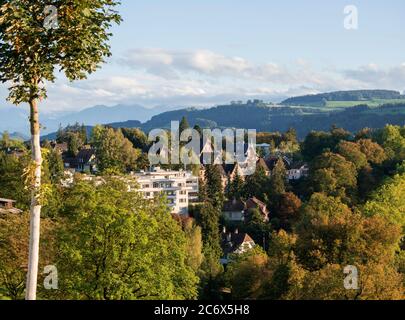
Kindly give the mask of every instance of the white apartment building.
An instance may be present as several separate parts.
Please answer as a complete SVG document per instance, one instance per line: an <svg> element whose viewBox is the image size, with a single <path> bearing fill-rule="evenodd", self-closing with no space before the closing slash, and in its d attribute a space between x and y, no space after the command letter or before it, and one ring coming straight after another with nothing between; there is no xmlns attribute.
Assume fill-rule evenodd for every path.
<svg viewBox="0 0 405 320"><path fill-rule="evenodd" d="M138 182L140 189L146 199L152 199L162 193L166 194L170 206L174 214L188 215L188 211L189 203L197 200L198 196L198 177L193 176L192 172L184 171L167 171L157 167L152 170L147 172L143 171L133 174Z"/></svg>
<svg viewBox="0 0 405 320"><path fill-rule="evenodd" d="M289 170L287 170L287 174L288 180L299 180L304 177L307 177L309 174L309 168L307 164L303 164L295 167Z"/></svg>

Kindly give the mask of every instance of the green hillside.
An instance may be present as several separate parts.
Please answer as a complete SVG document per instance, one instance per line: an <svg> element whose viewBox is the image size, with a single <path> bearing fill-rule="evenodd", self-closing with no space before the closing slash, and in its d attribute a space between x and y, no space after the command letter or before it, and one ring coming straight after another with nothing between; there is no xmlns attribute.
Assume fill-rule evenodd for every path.
<svg viewBox="0 0 405 320"><path fill-rule="evenodd" d="M400 103L405 101L405 96L398 91L386 90L355 90L351 91L340 91L294 97L287 99L282 102L283 105L292 106L307 106L333 108L341 108L352 107L361 104L366 104L372 107L381 106L379 105L394 103Z"/></svg>
<svg viewBox="0 0 405 320"><path fill-rule="evenodd" d="M368 106L372 108L388 104L398 104L405 103L405 99L371 99L373 100L359 101L327 101L325 105L320 107L329 108L327 109L343 108L347 108L356 106L360 104L368 105Z"/></svg>

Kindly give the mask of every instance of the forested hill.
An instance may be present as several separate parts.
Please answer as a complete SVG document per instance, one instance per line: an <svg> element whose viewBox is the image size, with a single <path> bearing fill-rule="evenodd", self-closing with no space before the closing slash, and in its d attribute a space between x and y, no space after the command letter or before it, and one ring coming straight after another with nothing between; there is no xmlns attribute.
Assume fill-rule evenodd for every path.
<svg viewBox="0 0 405 320"><path fill-rule="evenodd" d="M317 105L324 104L328 101L364 101L386 99L394 100L397 99L405 98L405 96L402 96L400 92L396 91L388 90L354 90L352 91L341 91L326 93L312 95L308 95L289 98L282 102L283 105Z"/></svg>
<svg viewBox="0 0 405 320"><path fill-rule="evenodd" d="M100 123L116 128L139 128L146 132L157 128L169 129L172 121L180 121L184 116L192 126L197 125L203 128L232 128L255 129L260 132L285 131L292 127L296 129L300 138L305 137L311 130L328 130L333 124L353 132L357 131L365 127L376 128L383 128L386 124L405 125L405 97L396 91L380 90L358 90L340 92L326 93L319 95L292 98L285 101L297 101L295 105L277 105L259 100L248 101L247 103L238 102L205 109L192 108L169 111L153 116L149 121L142 123L134 119L126 121L112 123L106 119ZM293 99L302 99L301 102L306 101L303 105L298 105L298 101ZM319 101L320 97L324 100L320 103L309 101ZM44 138L54 138L54 133ZM90 131L91 127L86 128ZM325 99L334 99L334 101Z"/></svg>
<svg viewBox="0 0 405 320"><path fill-rule="evenodd" d="M285 131L292 127L296 129L300 137L303 137L312 130L328 130L333 124L353 132L357 131L365 127L376 128L384 127L386 124L405 125L405 103L400 104L388 104L375 108L368 107L367 105L361 105L341 110L335 110L328 112L322 109L301 107L275 106L247 105L236 105L220 106L208 109L186 109L168 112L155 116L149 121L141 125L140 128L146 131L158 128L170 128L171 121L180 121L184 115L192 126L197 124L202 127L237 128L254 129L267 132L272 131Z"/></svg>

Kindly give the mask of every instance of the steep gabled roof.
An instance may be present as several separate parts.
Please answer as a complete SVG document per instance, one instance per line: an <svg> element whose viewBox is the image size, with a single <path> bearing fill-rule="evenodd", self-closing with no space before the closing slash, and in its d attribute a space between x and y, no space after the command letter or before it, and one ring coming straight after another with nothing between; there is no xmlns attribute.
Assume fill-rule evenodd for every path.
<svg viewBox="0 0 405 320"><path fill-rule="evenodd" d="M270 172L270 170L266 162L263 158L259 158L259 159L256 164L256 167L259 168L263 168L265 172Z"/></svg>
<svg viewBox="0 0 405 320"><path fill-rule="evenodd" d="M248 243L250 242L254 244L254 242L252 238L246 233L238 233L233 232L235 233L222 233L222 238L221 245L223 252L225 256L229 254L233 253L241 247L244 243Z"/></svg>
<svg viewBox="0 0 405 320"><path fill-rule="evenodd" d="M246 201L246 210L251 209L258 209L262 215L265 219L266 220L268 220L268 216L270 213L268 209L267 208L266 204L261 201L255 197L251 198Z"/></svg>
<svg viewBox="0 0 405 320"><path fill-rule="evenodd" d="M240 212L245 210L245 204L243 201L239 200L232 200L224 203L223 211L226 212L235 212L240 211Z"/></svg>

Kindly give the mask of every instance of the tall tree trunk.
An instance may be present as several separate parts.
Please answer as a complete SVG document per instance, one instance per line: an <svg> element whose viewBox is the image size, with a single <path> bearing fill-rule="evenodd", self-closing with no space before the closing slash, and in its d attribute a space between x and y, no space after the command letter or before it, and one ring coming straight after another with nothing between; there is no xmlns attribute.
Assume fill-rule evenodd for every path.
<svg viewBox="0 0 405 320"><path fill-rule="evenodd" d="M36 300L37 280L38 274L39 252L40 224L40 220L41 206L39 198L41 185L41 173L42 159L40 141L40 129L38 107L38 103L36 99L30 101L31 144L32 152L32 158L35 164L35 178L31 196L30 219L30 232L29 255L28 272L27 276L26 295L26 300Z"/></svg>

